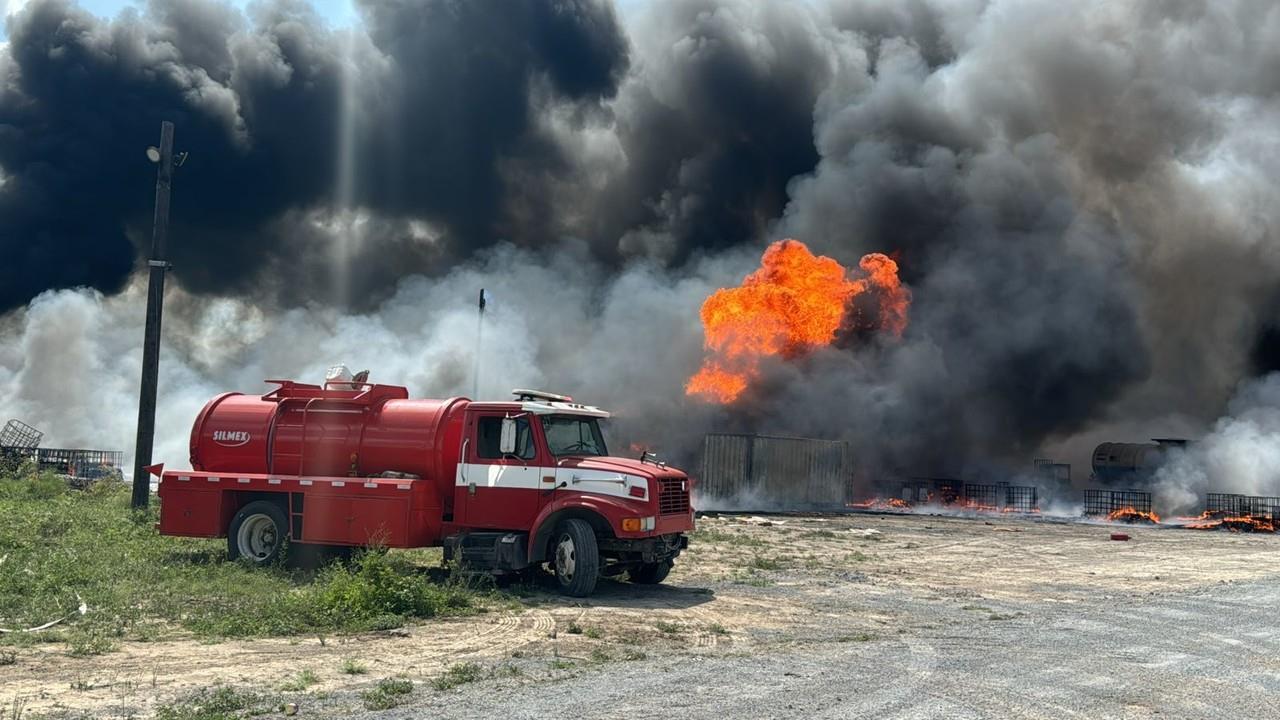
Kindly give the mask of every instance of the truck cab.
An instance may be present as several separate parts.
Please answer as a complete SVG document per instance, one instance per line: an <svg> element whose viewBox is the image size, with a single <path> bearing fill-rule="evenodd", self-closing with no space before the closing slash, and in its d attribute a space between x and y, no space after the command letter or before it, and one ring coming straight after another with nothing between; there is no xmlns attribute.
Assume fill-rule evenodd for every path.
<svg viewBox="0 0 1280 720"><path fill-rule="evenodd" d="M610 413L560 395L516 389L514 402L472 402L466 408L450 518L445 518L445 556L468 565L487 565L499 572L519 572L545 564L554 572L562 591L580 597L591 593L599 577L626 574L633 582L656 583L664 580L687 541L684 534L694 529L688 476L646 456L634 460L610 456L601 424Z"/></svg>

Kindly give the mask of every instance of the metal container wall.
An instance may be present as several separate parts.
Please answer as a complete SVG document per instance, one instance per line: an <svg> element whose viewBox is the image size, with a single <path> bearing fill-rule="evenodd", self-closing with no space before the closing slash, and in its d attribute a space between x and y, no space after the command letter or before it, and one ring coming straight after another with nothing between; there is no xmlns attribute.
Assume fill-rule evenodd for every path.
<svg viewBox="0 0 1280 720"><path fill-rule="evenodd" d="M700 507L727 509L795 509L844 507L851 499L852 456L847 442L756 435L713 433L705 436L701 478L698 486Z"/></svg>
<svg viewBox="0 0 1280 720"><path fill-rule="evenodd" d="M1092 458L1092 467L1095 480L1106 484L1128 484L1145 482L1163 463L1170 448L1185 447L1185 441L1178 439L1157 439L1154 443L1123 443L1105 442L1100 444L1095 448Z"/></svg>

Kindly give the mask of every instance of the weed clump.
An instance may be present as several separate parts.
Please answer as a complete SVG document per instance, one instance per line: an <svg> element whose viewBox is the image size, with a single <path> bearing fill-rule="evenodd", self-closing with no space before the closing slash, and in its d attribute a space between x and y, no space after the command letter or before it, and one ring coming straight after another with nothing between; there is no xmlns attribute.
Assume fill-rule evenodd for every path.
<svg viewBox="0 0 1280 720"><path fill-rule="evenodd" d="M157 720L234 720L247 716L260 715L273 711L278 704L278 698L270 695L222 686L211 689L202 689L180 701L157 708L155 716Z"/></svg>
<svg viewBox="0 0 1280 720"><path fill-rule="evenodd" d="M442 691L482 679L484 675L484 669L480 664L473 662L468 662L451 665L444 674L432 681L432 687L438 691Z"/></svg>
<svg viewBox="0 0 1280 720"><path fill-rule="evenodd" d="M318 676L311 670L302 670L293 678L282 683L279 688L281 691L290 692L301 692L320 682Z"/></svg>
<svg viewBox="0 0 1280 720"><path fill-rule="evenodd" d="M413 683L406 679L388 678L379 682L375 688L361 693L361 698L366 709L373 710L384 710L396 707L401 703L405 696L411 693L413 689Z"/></svg>
<svg viewBox="0 0 1280 720"><path fill-rule="evenodd" d="M473 594L459 584L434 584L423 578L405 563L394 558L384 551L371 550L360 555L353 568L341 565L332 565L317 579L313 601L315 608L328 616L331 625L346 625L356 629L387 629L398 626L394 619L413 618L428 618L444 615L463 613L473 608Z"/></svg>

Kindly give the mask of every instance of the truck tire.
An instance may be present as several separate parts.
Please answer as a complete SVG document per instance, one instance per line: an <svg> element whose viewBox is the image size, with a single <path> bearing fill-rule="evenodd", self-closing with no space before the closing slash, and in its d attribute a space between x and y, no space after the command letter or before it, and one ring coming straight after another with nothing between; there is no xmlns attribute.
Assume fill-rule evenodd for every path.
<svg viewBox="0 0 1280 720"><path fill-rule="evenodd" d="M644 563L628 571L632 583L645 584L659 584L667 578L673 566L673 562L670 559L655 563Z"/></svg>
<svg viewBox="0 0 1280 720"><path fill-rule="evenodd" d="M599 563L598 546L592 527L586 521L578 519L569 519L560 523L555 534L552 549L553 567L561 593L576 597L585 597L590 595L595 588L599 575Z"/></svg>
<svg viewBox="0 0 1280 720"><path fill-rule="evenodd" d="M234 560L244 558L257 565L266 565L281 557L288 537L287 520L284 511L274 502L259 500L247 504L236 513L229 526L227 534L229 559Z"/></svg>

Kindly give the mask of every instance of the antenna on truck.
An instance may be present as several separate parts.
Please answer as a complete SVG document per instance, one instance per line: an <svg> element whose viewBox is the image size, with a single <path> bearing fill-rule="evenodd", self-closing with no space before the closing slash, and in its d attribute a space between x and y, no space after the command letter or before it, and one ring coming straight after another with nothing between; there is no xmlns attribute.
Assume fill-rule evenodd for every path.
<svg viewBox="0 0 1280 720"><path fill-rule="evenodd" d="M485 290L482 287L479 292L478 307L477 338L475 353L473 379L473 391L471 396L473 400L478 399L478 393L481 365L482 334L484 313L487 302Z"/></svg>

